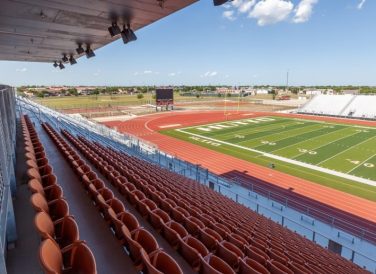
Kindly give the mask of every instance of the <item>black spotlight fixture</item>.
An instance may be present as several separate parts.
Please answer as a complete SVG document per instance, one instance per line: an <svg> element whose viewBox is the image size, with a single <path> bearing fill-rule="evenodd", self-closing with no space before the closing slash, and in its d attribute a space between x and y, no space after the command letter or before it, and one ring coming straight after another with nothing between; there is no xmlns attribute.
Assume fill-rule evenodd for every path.
<svg viewBox="0 0 376 274"><path fill-rule="evenodd" d="M61 70L65 68L65 67L61 61L59 63L59 67Z"/></svg>
<svg viewBox="0 0 376 274"><path fill-rule="evenodd" d="M82 48L82 44L78 44L78 48L76 50L77 54L79 54L79 55L84 53L85 51L83 47Z"/></svg>
<svg viewBox="0 0 376 274"><path fill-rule="evenodd" d="M69 60L70 64L73 65L77 63L76 59L74 58L72 54L71 53Z"/></svg>
<svg viewBox="0 0 376 274"><path fill-rule="evenodd" d="M228 1L230 0L213 0L214 7L215 6L219 6L225 4L227 2L229 2L233 0Z"/></svg>
<svg viewBox="0 0 376 274"><path fill-rule="evenodd" d="M113 24L108 28L109 34L110 32L111 37L113 37L120 34L121 32L121 30L119 26L118 26L116 21L111 23Z"/></svg>
<svg viewBox="0 0 376 274"><path fill-rule="evenodd" d="M130 27L130 24L128 24L126 29L125 24L123 27L123 32L122 30L121 34L124 44L126 44L130 42L138 40L137 39L137 37L134 32Z"/></svg>
<svg viewBox="0 0 376 274"><path fill-rule="evenodd" d="M88 59L94 57L95 55L94 51L91 49L89 44L87 44L87 49L85 50L86 56Z"/></svg>
<svg viewBox="0 0 376 274"><path fill-rule="evenodd" d="M54 61L53 65L56 69L58 66L57 61Z"/></svg>
<svg viewBox="0 0 376 274"><path fill-rule="evenodd" d="M63 54L62 60L65 64L66 63L68 62L68 58L66 54Z"/></svg>

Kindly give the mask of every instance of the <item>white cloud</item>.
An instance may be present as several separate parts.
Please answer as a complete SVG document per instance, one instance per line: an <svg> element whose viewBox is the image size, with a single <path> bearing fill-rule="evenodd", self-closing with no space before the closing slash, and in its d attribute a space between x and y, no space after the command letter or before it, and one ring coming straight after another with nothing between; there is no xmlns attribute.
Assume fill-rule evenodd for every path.
<svg viewBox="0 0 376 274"><path fill-rule="evenodd" d="M357 6L357 9L360 9L358 10L362 9L364 4L365 4L366 0L359 0L359 2Z"/></svg>
<svg viewBox="0 0 376 274"><path fill-rule="evenodd" d="M23 67L24 68L19 68L15 70L18 72L26 72L27 70L27 68Z"/></svg>
<svg viewBox="0 0 376 274"><path fill-rule="evenodd" d="M232 10L228 10L223 12L223 17L231 21L237 20L236 19L236 17L234 15L234 11Z"/></svg>
<svg viewBox="0 0 376 274"><path fill-rule="evenodd" d="M313 6L319 1L317 0L301 0L301 1L295 9L294 12L295 14L293 20L294 23L302 23L308 21L310 18L313 10Z"/></svg>
<svg viewBox="0 0 376 274"><path fill-rule="evenodd" d="M217 75L219 73L216 71L207 71L207 72L200 76L200 77L204 78L209 77L213 77Z"/></svg>
<svg viewBox="0 0 376 274"><path fill-rule="evenodd" d="M254 6L253 10L249 13L249 17L257 19L258 25L263 26L280 22L286 20L289 16L292 11L294 6L292 2L284 0L261 0Z"/></svg>
<svg viewBox="0 0 376 274"><path fill-rule="evenodd" d="M154 72L150 70L146 70L142 73L145 74L151 74Z"/></svg>
<svg viewBox="0 0 376 274"><path fill-rule="evenodd" d="M244 2L240 4L238 8L239 12L244 13L246 13L250 11L252 7L256 4L256 0L244 0L246 1L242 1Z"/></svg>

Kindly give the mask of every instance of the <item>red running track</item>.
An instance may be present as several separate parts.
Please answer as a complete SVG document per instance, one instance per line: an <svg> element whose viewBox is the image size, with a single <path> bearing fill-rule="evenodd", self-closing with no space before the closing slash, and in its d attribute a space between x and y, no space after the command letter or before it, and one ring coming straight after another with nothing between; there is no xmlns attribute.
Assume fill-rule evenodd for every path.
<svg viewBox="0 0 376 274"><path fill-rule="evenodd" d="M359 227L367 230L364 237L376 243L376 203L362 198L358 197L293 176L255 164L193 144L157 133L160 129L184 127L227 120L231 120L269 115L274 115L326 121L330 122L376 126L376 122L316 116L262 112L243 112L224 115L224 111L205 111L191 112L170 112L143 116L124 122L115 121L104 123L112 128L116 126L119 131L132 134L157 145L159 149L194 164L198 164L216 174L230 178L237 177L243 179L242 184L246 187L253 183L255 191L265 195L271 190L275 194L270 197L283 203L288 198L288 205L302 211L306 211L310 208L308 214L329 223L334 221L328 216L336 216L334 225L357 235L364 234L359 231Z"/></svg>

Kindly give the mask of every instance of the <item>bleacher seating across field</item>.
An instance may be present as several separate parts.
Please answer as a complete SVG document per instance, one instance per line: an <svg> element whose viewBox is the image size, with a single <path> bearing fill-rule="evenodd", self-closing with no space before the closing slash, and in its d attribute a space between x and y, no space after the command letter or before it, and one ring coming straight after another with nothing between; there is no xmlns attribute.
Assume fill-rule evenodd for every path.
<svg viewBox="0 0 376 274"><path fill-rule="evenodd" d="M81 136L77 138L63 129L63 134L117 189L190 264L194 270L204 273L256 273L255 269L260 273L365 273L362 269L338 255L323 248L270 220L194 181L137 158L89 141ZM157 248L157 243L150 239L137 246L133 243L149 237L132 231L119 217L119 211L115 210L115 214L108 212L108 217L118 239L125 244L137 266L149 273L180 273L180 269L167 254ZM88 192L92 197L96 195L94 190L90 190L97 182L93 176L88 182Z"/></svg>
<svg viewBox="0 0 376 274"><path fill-rule="evenodd" d="M376 96L374 95L317 95L309 101L299 109L299 113L315 114L320 115L327 115L349 117L372 119L376 119Z"/></svg>
<svg viewBox="0 0 376 274"><path fill-rule="evenodd" d="M40 258L41 264L45 273L82 273L93 274L97 273L94 256L89 248L84 242L79 240L79 232L77 224L72 216L69 215L69 207L63 196L63 192L61 188L58 184L52 168L49 164L44 152L44 148L28 116L22 116L21 119L28 169L27 173L29 178L28 186L32 193L31 200L32 205L37 213L34 220L36 229L39 233L42 240L40 247Z"/></svg>

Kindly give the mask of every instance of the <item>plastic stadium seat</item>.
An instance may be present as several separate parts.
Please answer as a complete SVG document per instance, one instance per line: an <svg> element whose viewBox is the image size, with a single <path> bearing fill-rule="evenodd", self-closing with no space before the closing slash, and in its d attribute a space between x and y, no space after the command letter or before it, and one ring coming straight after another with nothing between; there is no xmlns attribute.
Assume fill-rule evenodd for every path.
<svg viewBox="0 0 376 274"><path fill-rule="evenodd" d="M266 251L271 259L280 262L282 264L287 265L289 258L284 254L274 249L271 248Z"/></svg>
<svg viewBox="0 0 376 274"><path fill-rule="evenodd" d="M108 208L103 204L103 203L102 199L100 202L103 209L107 208L101 212L103 213L105 220L110 220L110 216L108 215L108 211L109 210L106 209L111 208L114 212L117 215L121 213L125 212L125 208L123 203L119 200L117 198L113 198L111 199L106 201L107 206L108 204ZM103 200L103 197L104 196L100 195L102 198Z"/></svg>
<svg viewBox="0 0 376 274"><path fill-rule="evenodd" d="M268 266L267 266L271 274L293 274L295 273L291 270L285 265L277 261L271 260L272 261L268 261Z"/></svg>
<svg viewBox="0 0 376 274"><path fill-rule="evenodd" d="M210 229L211 228L219 234L220 234L223 239L227 239L228 236L231 232L232 231L223 224L219 223L211 223L210 225Z"/></svg>
<svg viewBox="0 0 376 274"><path fill-rule="evenodd" d="M149 216L151 225L159 232L161 231L163 222L164 223L166 223L171 220L170 219L169 215L164 211L159 208L157 208L152 211L151 211Z"/></svg>
<svg viewBox="0 0 376 274"><path fill-rule="evenodd" d="M212 254L210 254L203 258L201 256L201 269L200 273L203 274L222 274L220 273L227 274L235 274L236 272L224 261L218 257Z"/></svg>
<svg viewBox="0 0 376 274"><path fill-rule="evenodd" d="M268 260L270 260L269 256L262 250L258 248L255 246L245 246L245 252L246 254L249 258L254 260L265 266Z"/></svg>
<svg viewBox="0 0 376 274"><path fill-rule="evenodd" d="M44 175L43 175L35 168L31 168L27 170L27 174L30 179L35 179L41 182L43 186L48 186L48 185L56 183L56 178L51 172L52 170L51 168L50 172ZM51 178L51 177L55 177L55 178Z"/></svg>
<svg viewBox="0 0 376 274"><path fill-rule="evenodd" d="M304 265L305 264L301 264L293 262L290 261L288 265L289 269L293 271L294 273L295 274L313 274L313 272L307 269ZM357 272L355 271L348 271L351 272Z"/></svg>
<svg viewBox="0 0 376 274"><path fill-rule="evenodd" d="M136 217L131 213L127 211L121 213L116 215L112 208L108 208L108 214L110 218L112 226L115 232L115 234L118 238L119 239L123 240L122 226L126 226L129 231L132 232L137 229L141 227L140 226Z"/></svg>
<svg viewBox="0 0 376 274"><path fill-rule="evenodd" d="M106 202L113 199L114 198L114 194L113 193L110 189L106 188L102 188L97 191L98 193L98 194L102 195L103 198Z"/></svg>
<svg viewBox="0 0 376 274"><path fill-rule="evenodd" d="M200 220L195 217L191 216L184 218L184 225L188 232L193 236L198 236L200 231L200 229L204 228L205 226Z"/></svg>
<svg viewBox="0 0 376 274"><path fill-rule="evenodd" d="M141 254L142 260L144 264L148 274L183 274L183 272L179 266L173 258L163 251L162 250L158 250L149 255L143 250L141 250Z"/></svg>
<svg viewBox="0 0 376 274"><path fill-rule="evenodd" d="M69 208L67 202L63 199L57 199L47 203L46 199L40 193L36 193L31 196L30 200L33 207L37 212L43 212L41 211L48 213L52 220L55 221L69 215Z"/></svg>
<svg viewBox="0 0 376 274"><path fill-rule="evenodd" d="M178 206L176 207L171 209L171 215L174 220L180 223L183 223L184 221L184 217L186 217L190 216L189 212L183 208Z"/></svg>
<svg viewBox="0 0 376 274"><path fill-rule="evenodd" d="M150 213L157 208L157 205L151 200L147 198L145 198L137 203L137 209L143 217L149 216Z"/></svg>
<svg viewBox="0 0 376 274"><path fill-rule="evenodd" d="M215 251L217 248L218 242L222 241L223 240L221 236L218 233L211 229L207 227L205 227L199 230L199 240L207 247L209 251Z"/></svg>
<svg viewBox="0 0 376 274"><path fill-rule="evenodd" d="M231 243L226 241L223 241L218 244L216 255L222 259L226 262L235 270L237 270L239 266L239 259L244 257L244 254L238 247Z"/></svg>
<svg viewBox="0 0 376 274"><path fill-rule="evenodd" d="M163 224L163 228L162 230L164 238L176 249L178 246L179 242L179 238L183 238L187 236L189 234L188 233L184 227L180 224L172 220L168 222Z"/></svg>
<svg viewBox="0 0 376 274"><path fill-rule="evenodd" d="M172 210L172 208L176 207L176 203L172 200L168 198L163 200L162 200L160 204L161 205L161 209L163 210L169 214Z"/></svg>
<svg viewBox="0 0 376 274"><path fill-rule="evenodd" d="M232 243L238 247L239 248L243 250L245 245L248 245L248 243L244 238L240 236L235 233L232 233L228 235L228 241Z"/></svg>
<svg viewBox="0 0 376 274"><path fill-rule="evenodd" d="M122 229L123 238L125 239L125 245L129 251L130 255L136 266L140 266L141 262L141 249L145 250L148 255L154 251L159 249L159 246L155 238L146 230L142 228L137 229L132 232L129 231L126 226L123 226Z"/></svg>
<svg viewBox="0 0 376 274"><path fill-rule="evenodd" d="M36 228L43 239L53 238L59 245L62 248L67 246L78 240L79 240L79 234L77 224L71 216L67 216L53 222L47 213L43 212L40 212L35 216L34 221Z"/></svg>
<svg viewBox="0 0 376 274"><path fill-rule="evenodd" d="M193 237L189 235L181 239L179 239L180 244L179 245L179 250L182 255L195 271L198 271L200 266L200 256L204 257L208 255L210 253L202 242Z"/></svg>
<svg viewBox="0 0 376 274"><path fill-rule="evenodd" d="M76 242L70 246L63 250L60 250L58 246L52 239L47 239L41 243L39 255L40 259L45 274L56 274L60 273L69 274L97 274L95 259L92 253L85 243L81 242ZM68 258L66 265L63 265L63 256Z"/></svg>
<svg viewBox="0 0 376 274"><path fill-rule="evenodd" d="M56 185L55 184L47 187L43 188L42 184L37 180L35 179L33 179L28 182L28 186L30 190L33 194L35 193L39 193L43 195L46 199L47 201L51 201L57 199L62 198L63 194L63 192L60 186Z"/></svg>
<svg viewBox="0 0 376 274"><path fill-rule="evenodd" d="M239 274L270 274L270 272L262 265L256 261L251 259L247 257L244 258L240 260L239 269Z"/></svg>
<svg viewBox="0 0 376 274"><path fill-rule="evenodd" d="M135 190L130 193L129 194L129 201L132 205L136 205L137 201L140 201L146 198L145 194L139 190Z"/></svg>

